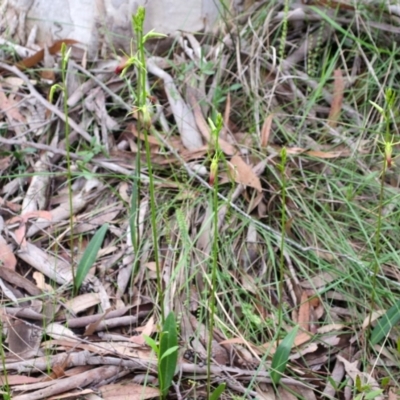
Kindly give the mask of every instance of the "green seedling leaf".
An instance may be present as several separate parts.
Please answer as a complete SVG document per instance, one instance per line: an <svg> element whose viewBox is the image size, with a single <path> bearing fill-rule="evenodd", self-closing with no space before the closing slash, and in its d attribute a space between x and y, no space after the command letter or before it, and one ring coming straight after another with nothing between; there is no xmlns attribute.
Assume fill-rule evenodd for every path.
<svg viewBox="0 0 400 400"><path fill-rule="evenodd" d="M86 277L90 269L96 260L97 254L101 246L108 228L108 224L104 224L96 233L90 241L81 259L77 268L74 285L75 292L78 291L83 281Z"/></svg>
<svg viewBox="0 0 400 400"><path fill-rule="evenodd" d="M391 379L390 377L386 377L382 378L380 385L383 389L386 389L390 383Z"/></svg>
<svg viewBox="0 0 400 400"><path fill-rule="evenodd" d="M57 84L55 84L50 87L49 98L49 102L52 103L53 103L53 101L54 95L57 90L62 90L62 89L61 85Z"/></svg>
<svg viewBox="0 0 400 400"><path fill-rule="evenodd" d="M159 349L157 344L155 340L154 340L150 337L144 334L143 337L147 345L152 348L152 349L157 356L158 358L159 354Z"/></svg>
<svg viewBox="0 0 400 400"><path fill-rule="evenodd" d="M220 396L224 391L226 387L226 383L222 383L224 384L220 384L212 394L210 395L209 400L218 400Z"/></svg>
<svg viewBox="0 0 400 400"><path fill-rule="evenodd" d="M371 343L374 345L378 343L388 334L392 327L396 325L400 320L400 300L394 304L378 321L376 326L373 330L371 334Z"/></svg>
<svg viewBox="0 0 400 400"><path fill-rule="evenodd" d="M277 385L282 377L282 373L285 371L286 367L293 345L294 341L296 337L299 326L295 326L292 330L282 341L279 345L273 357L271 367L271 371L270 376L273 383Z"/></svg>
<svg viewBox="0 0 400 400"><path fill-rule="evenodd" d="M383 115L384 113L384 109L376 103L370 100L369 99L370 104L374 106L378 111L380 113Z"/></svg>
<svg viewBox="0 0 400 400"><path fill-rule="evenodd" d="M363 390L360 376L358 374L356 377L355 384L358 392L362 392Z"/></svg>
<svg viewBox="0 0 400 400"><path fill-rule="evenodd" d="M165 320L160 340L160 356L158 369L159 369L160 390L164 398L167 396L176 368L178 356L178 336L176 324L175 315L171 312ZM169 350L173 348L173 351Z"/></svg>
<svg viewBox="0 0 400 400"><path fill-rule="evenodd" d="M153 30L151 30L151 31L144 35L143 39L143 43L145 43L148 39L157 38L164 38L168 36L166 34L158 33Z"/></svg>
<svg viewBox="0 0 400 400"><path fill-rule="evenodd" d="M377 389L365 394L364 399L367 400L372 400L379 396L382 396L383 390L381 389Z"/></svg>

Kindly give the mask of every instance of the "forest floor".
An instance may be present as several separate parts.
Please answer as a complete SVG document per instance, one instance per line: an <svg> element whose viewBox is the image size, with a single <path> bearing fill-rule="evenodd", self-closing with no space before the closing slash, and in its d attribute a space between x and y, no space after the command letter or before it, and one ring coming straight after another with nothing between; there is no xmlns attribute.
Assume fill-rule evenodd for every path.
<svg viewBox="0 0 400 400"><path fill-rule="evenodd" d="M146 68L138 67L139 53L84 64L78 59L57 56L59 68L0 63L4 72L0 80L0 193L1 391L4 399L145 399L163 396L169 399L396 399L399 394L400 247L399 168L396 161L399 148L400 106L400 12L398 6L323 1L304 4L297 3L261 2L239 17L225 16L218 33L206 35L182 33L174 38L167 54L146 54Z"/></svg>

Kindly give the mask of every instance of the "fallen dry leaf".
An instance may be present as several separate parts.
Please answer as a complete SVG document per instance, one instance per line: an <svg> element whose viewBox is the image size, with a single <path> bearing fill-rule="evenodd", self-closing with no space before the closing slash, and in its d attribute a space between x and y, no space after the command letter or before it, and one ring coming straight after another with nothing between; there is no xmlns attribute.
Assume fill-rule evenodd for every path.
<svg viewBox="0 0 400 400"><path fill-rule="evenodd" d="M130 337L130 341L134 343L142 346L146 344L145 337L144 335L149 336L153 333L154 329L154 316L150 317L148 321L144 327L139 328L135 329L139 332L141 332L140 335Z"/></svg>
<svg viewBox="0 0 400 400"><path fill-rule="evenodd" d="M191 150L195 150L199 148L203 145L202 139L200 134L196 128L196 123L192 112L188 106L184 101L177 88L171 75L166 72L157 65L156 64L155 60L148 60L147 66L149 71L150 72L164 81L164 88L168 98L170 106L176 122L178 130L181 136L182 142L187 149Z"/></svg>
<svg viewBox="0 0 400 400"><path fill-rule="evenodd" d="M25 118L23 117L19 111L18 106L18 102L6 96L4 90L0 90L0 110L4 112L7 116L10 121L15 123L16 122L23 123L25 122Z"/></svg>
<svg viewBox="0 0 400 400"><path fill-rule="evenodd" d="M261 147L266 147L268 144L270 136L273 119L274 115L272 114L270 114L265 120L262 127L261 134L261 138L260 143Z"/></svg>
<svg viewBox="0 0 400 400"><path fill-rule="evenodd" d="M100 387L100 392L104 400L125 400L128 398L132 400L141 400L153 398L160 395L159 389L130 383L128 384L113 384Z"/></svg>
<svg viewBox="0 0 400 400"><path fill-rule="evenodd" d="M200 106L194 97L195 96L189 96L189 100L193 110L195 120L198 127L201 133L208 143L212 143L213 139L211 136L210 128L205 119L202 113ZM229 156L233 155L236 151L234 147L229 143L220 137L219 136L218 143L219 147L225 154Z"/></svg>
<svg viewBox="0 0 400 400"><path fill-rule="evenodd" d="M337 359L344 364L345 371L354 382L355 382L358 376L361 380L361 384L366 386L366 384L370 385L372 390L379 390L380 386L376 380L369 374L365 372L360 371L358 367L359 361L350 362L340 355L337 355ZM378 400L383 400L385 396L381 395L374 398Z"/></svg>
<svg viewBox="0 0 400 400"><path fill-rule="evenodd" d="M310 330L310 305L308 297L306 292L303 292L301 296L299 312L298 313L298 323L301 329L308 331Z"/></svg>
<svg viewBox="0 0 400 400"><path fill-rule="evenodd" d="M339 119L343 101L345 85L343 75L341 69L336 69L334 72L334 83L333 98L331 104L330 112L328 118L328 124L334 129L337 125L338 119Z"/></svg>
<svg viewBox="0 0 400 400"><path fill-rule="evenodd" d="M6 240L0 234L0 261L1 259L0 265L9 269L14 270L15 270L16 264L17 264L17 260L13 252L11 247L7 244Z"/></svg>
<svg viewBox="0 0 400 400"><path fill-rule="evenodd" d="M261 193L262 190L261 183L259 178L248 164L243 160L241 156L236 155L231 158L230 163L229 162L232 177L237 183L254 188Z"/></svg>

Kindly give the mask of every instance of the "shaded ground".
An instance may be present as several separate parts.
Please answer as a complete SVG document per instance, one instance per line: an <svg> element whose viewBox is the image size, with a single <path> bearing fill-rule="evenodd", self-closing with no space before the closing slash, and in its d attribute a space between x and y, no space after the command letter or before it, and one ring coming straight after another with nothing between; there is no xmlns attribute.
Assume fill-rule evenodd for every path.
<svg viewBox="0 0 400 400"><path fill-rule="evenodd" d="M227 388L220 398L372 398L397 397L399 360L397 327L387 329L379 340L374 335L377 318L396 303L399 291L399 185L396 161L399 122L397 93L399 89L399 20L396 9L373 4L352 5L332 2L325 4L291 4L286 11L281 3L260 4L238 20L227 17L219 33L212 37L178 36L167 55L147 58L149 92L153 113L149 139L156 198L155 215L163 291L158 287L149 198L149 178L143 140L134 107L136 80L133 68L124 76L114 73L125 61L98 61L83 69L78 59L68 64L67 104L59 90L49 104L50 82L60 82L60 71L24 70L3 63L0 94L1 130L0 242L3 343L2 392L14 399L67 398L140 399L158 397L157 362L143 336L158 333L161 309L174 312L179 326L179 365L169 399L207 398L206 377L210 371L213 386L226 381ZM108 223L106 236L93 266L78 293L72 291L73 274L96 230ZM276 346L296 325L300 326L280 387L271 385L270 366ZM218 111L223 115L217 188L209 172L215 149L208 117L215 122ZM211 292L216 300L213 331L211 366L207 367ZM140 209L132 199L137 155L141 157ZM218 208L218 257L213 257L214 232L213 215ZM135 253L131 230L140 232L139 247ZM65 134L66 111L70 119L69 152ZM215 287L211 288L213 266L217 265ZM218 188L217 208L212 196Z"/></svg>

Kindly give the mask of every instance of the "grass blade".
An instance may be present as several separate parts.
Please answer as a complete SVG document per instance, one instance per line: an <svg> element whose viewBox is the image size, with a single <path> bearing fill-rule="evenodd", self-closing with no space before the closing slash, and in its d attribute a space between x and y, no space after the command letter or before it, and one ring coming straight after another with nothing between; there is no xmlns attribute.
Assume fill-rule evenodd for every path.
<svg viewBox="0 0 400 400"><path fill-rule="evenodd" d="M174 375L177 363L178 355L177 348L178 350L177 329L175 316L171 311L165 320L160 340L159 363L159 372L160 390L164 398L167 394Z"/></svg>
<svg viewBox="0 0 400 400"><path fill-rule="evenodd" d="M299 326L296 326L282 341L279 345L273 357L270 376L274 384L279 384L282 374L285 370L293 345L294 341L296 337Z"/></svg>
<svg viewBox="0 0 400 400"><path fill-rule="evenodd" d="M108 224L104 224L96 233L90 241L81 259L77 268L74 284L74 290L76 294L83 281L87 275L90 269L96 260L97 254L101 246L108 228Z"/></svg>
<svg viewBox="0 0 400 400"><path fill-rule="evenodd" d="M400 320L400 299L379 319L377 325L373 330L371 334L371 343L374 345L381 341L389 332L393 326L395 326Z"/></svg>
<svg viewBox="0 0 400 400"><path fill-rule="evenodd" d="M224 391L226 387L226 383L223 383L219 385L211 395L210 394L209 400L218 400L220 396Z"/></svg>

